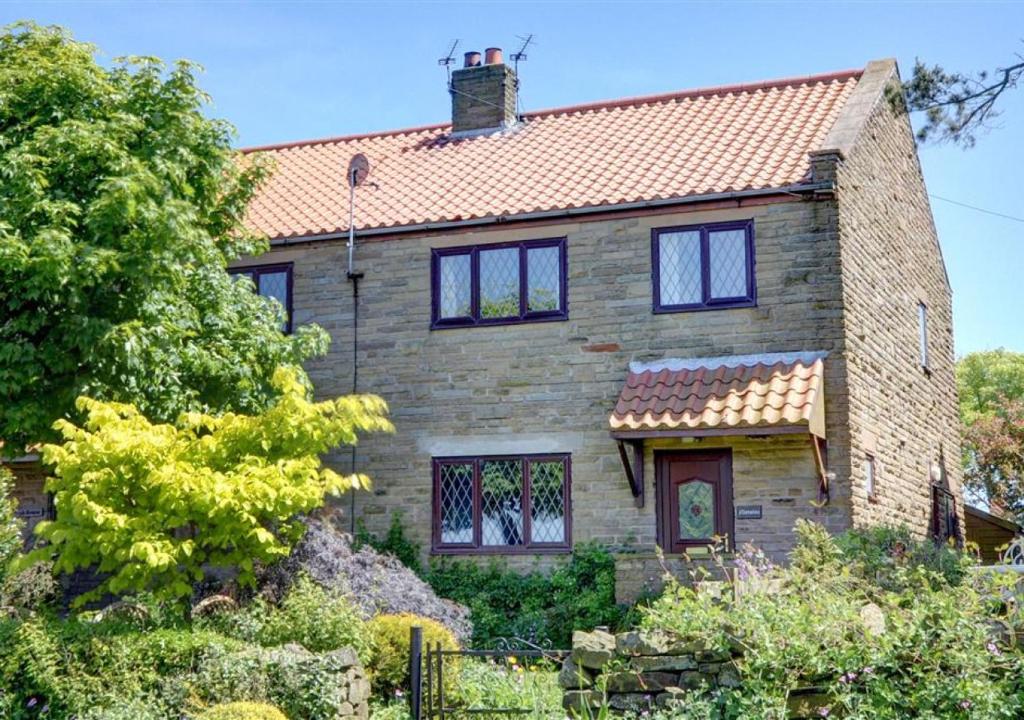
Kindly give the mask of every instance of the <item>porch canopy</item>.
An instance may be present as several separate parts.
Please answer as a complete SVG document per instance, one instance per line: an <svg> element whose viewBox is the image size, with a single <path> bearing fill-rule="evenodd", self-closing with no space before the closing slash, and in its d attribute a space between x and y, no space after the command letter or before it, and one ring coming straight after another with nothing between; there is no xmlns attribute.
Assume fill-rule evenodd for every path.
<svg viewBox="0 0 1024 720"><path fill-rule="evenodd" d="M820 444L825 438L824 393L824 352L797 352L687 359L669 359L647 363L631 363L627 377L609 421L612 437L617 440L625 471L638 504L643 502L643 441L648 438L770 435L800 433L811 434L824 488L825 472ZM634 459L630 464L625 444L632 444Z"/></svg>

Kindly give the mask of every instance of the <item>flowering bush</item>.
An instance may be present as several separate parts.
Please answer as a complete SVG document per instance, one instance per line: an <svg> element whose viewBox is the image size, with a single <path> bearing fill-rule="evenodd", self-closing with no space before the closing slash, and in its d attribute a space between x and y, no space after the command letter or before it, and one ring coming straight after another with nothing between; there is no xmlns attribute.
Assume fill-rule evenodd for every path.
<svg viewBox="0 0 1024 720"><path fill-rule="evenodd" d="M690 714L698 701L705 704L707 720L750 718L781 720L791 715L796 690L813 698L820 717L840 716L849 720L924 718L1019 718L1024 708L1022 653L1012 647L1009 632L1019 620L1002 601L1008 580L1001 574L963 574L958 568L965 562L943 552L931 554L907 536L904 543L886 543L897 534L875 531L867 536L833 539L819 526L802 521L796 528L799 540L788 568L776 567L749 551L742 554L735 592L726 592L696 576L691 587L671 581L663 596L644 612L643 627L702 644L711 652L739 652L734 662L742 680L740 687L695 691Z"/></svg>

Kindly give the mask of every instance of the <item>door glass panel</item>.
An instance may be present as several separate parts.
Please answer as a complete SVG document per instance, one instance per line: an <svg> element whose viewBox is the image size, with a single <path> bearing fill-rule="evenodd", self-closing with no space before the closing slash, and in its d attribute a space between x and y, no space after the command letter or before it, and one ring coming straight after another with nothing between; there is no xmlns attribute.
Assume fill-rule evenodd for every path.
<svg viewBox="0 0 1024 720"><path fill-rule="evenodd" d="M660 304L665 305L681 305L698 304L702 302L702 292L700 246L700 233L695 231L660 234L658 239L659 261L659 283Z"/></svg>
<svg viewBox="0 0 1024 720"><path fill-rule="evenodd" d="M715 535L714 516L714 486L710 483L699 480L693 480L678 485L677 490L679 525L679 536L680 540L703 539L710 539Z"/></svg>
<svg viewBox="0 0 1024 720"><path fill-rule="evenodd" d="M483 319L515 317L520 314L519 248L504 248L492 250L482 250L479 255L480 269L480 314Z"/></svg>
<svg viewBox="0 0 1024 720"><path fill-rule="evenodd" d="M482 542L483 546L517 546L523 544L523 479L522 462L518 460L494 460L481 463Z"/></svg>
<svg viewBox="0 0 1024 720"><path fill-rule="evenodd" d="M712 299L742 297L747 296L747 281L748 277L746 232L742 229L724 231L710 232L708 236L709 241L710 279L710 295Z"/></svg>

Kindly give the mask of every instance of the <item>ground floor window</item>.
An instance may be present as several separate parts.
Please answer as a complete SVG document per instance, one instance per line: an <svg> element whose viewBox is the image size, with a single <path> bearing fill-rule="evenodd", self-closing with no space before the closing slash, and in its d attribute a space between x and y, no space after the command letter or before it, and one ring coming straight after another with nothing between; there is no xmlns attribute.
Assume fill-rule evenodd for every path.
<svg viewBox="0 0 1024 720"><path fill-rule="evenodd" d="M960 540L955 498L952 493L939 486L933 486L932 490L933 498L933 535L938 542L945 542L951 539Z"/></svg>
<svg viewBox="0 0 1024 720"><path fill-rule="evenodd" d="M656 458L656 481L658 517L658 545L667 552L682 552L690 547L712 544L716 537L725 538L728 546L732 546L734 537L731 453L728 449L711 451L657 453Z"/></svg>
<svg viewBox="0 0 1024 720"><path fill-rule="evenodd" d="M568 550L570 546L570 481L571 467L569 455L520 455L502 456L447 457L434 459L433 544L435 552L483 552L506 553Z"/></svg>

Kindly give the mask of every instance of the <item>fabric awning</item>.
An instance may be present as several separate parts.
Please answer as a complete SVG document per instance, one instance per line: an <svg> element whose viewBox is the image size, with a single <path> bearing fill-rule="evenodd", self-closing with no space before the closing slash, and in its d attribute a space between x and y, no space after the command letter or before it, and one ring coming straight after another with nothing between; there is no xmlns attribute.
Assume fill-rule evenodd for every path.
<svg viewBox="0 0 1024 720"><path fill-rule="evenodd" d="M631 363L625 384L610 419L612 434L620 438L749 434L807 433L825 439L824 394L824 352L801 352L686 359L671 359L650 363Z"/></svg>

